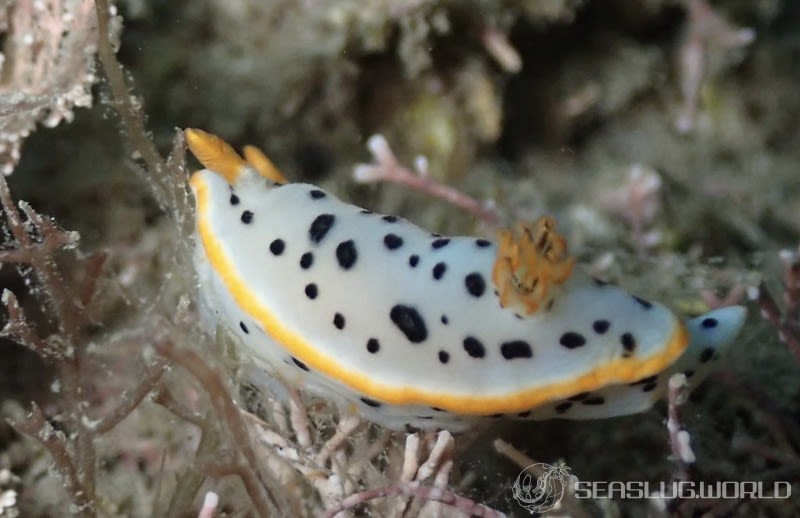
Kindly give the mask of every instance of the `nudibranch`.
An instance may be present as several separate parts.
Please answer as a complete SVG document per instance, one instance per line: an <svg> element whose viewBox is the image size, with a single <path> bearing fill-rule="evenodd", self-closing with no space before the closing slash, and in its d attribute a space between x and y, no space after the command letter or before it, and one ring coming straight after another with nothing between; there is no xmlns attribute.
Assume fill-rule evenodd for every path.
<svg viewBox="0 0 800 518"><path fill-rule="evenodd" d="M313 185L289 182L259 150L247 147L243 158L221 139L197 129L185 130L187 145L205 168L191 175L190 183L196 202L197 265L201 290L220 323L231 331L258 365L288 384L307 389L343 404L367 419L392 429L427 428L465 429L482 418L501 416L523 418L612 416L644 410L663 389L662 373L675 365L687 371L732 341L745 316L741 308L726 311L709 330L692 320L685 322L666 308L589 277L576 269L552 218L544 217L532 226L522 225L518 232L501 231L498 244L472 237L442 237L395 216L378 214L344 202ZM687 348L695 356L682 358Z"/></svg>

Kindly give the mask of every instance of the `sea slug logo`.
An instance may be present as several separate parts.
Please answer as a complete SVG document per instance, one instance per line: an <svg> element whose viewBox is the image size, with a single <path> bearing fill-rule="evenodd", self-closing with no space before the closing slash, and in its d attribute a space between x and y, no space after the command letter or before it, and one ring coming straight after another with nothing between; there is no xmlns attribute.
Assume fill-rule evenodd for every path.
<svg viewBox="0 0 800 518"><path fill-rule="evenodd" d="M520 505L532 514L545 512L553 509L561 501L570 478L570 469L564 462L553 465L538 463L526 467L517 477L512 488L512 496Z"/></svg>

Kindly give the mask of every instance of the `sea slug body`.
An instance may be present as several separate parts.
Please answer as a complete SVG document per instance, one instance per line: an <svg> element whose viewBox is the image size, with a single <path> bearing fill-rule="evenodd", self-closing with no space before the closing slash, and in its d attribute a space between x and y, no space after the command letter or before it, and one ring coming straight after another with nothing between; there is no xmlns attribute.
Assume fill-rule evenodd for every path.
<svg viewBox="0 0 800 518"><path fill-rule="evenodd" d="M287 182L265 157L250 147L243 158L222 140L199 130L185 130L188 146L206 168L193 174L190 183L196 202L197 263L201 290L223 324L249 352L250 357L273 376L345 404L369 420L390 428L445 428L457 431L490 416L589 418L634 413L648 408L663 389L665 369L695 370L699 380L705 350L715 354L733 340L744 320L743 308L724 308L707 334L697 319L685 322L659 303L647 301L585 275L575 269L552 219L544 217L535 226L522 226L518 233L502 232L497 244L484 239L436 236L398 217L377 214L346 203L313 185Z"/></svg>

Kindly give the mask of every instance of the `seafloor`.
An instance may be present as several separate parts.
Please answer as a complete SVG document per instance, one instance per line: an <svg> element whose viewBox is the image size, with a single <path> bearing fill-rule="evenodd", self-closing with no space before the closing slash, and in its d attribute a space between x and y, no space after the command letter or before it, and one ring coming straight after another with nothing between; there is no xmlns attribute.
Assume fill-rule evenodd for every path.
<svg viewBox="0 0 800 518"><path fill-rule="evenodd" d="M246 422L254 447L242 449L243 432L208 369L228 380L243 358L232 358L225 338L209 339L200 321L191 255L191 206L184 182L187 173L172 147L180 128L199 127L221 136L235 146L257 144L291 180L314 183L371 210L400 215L435 232L494 237L493 222L505 225L553 213L581 267L687 315L734 302L749 306L748 324L717 370L680 408L680 425L688 432L695 463L675 460L664 403L643 414L598 421L498 422L458 436L431 478L422 481L515 517L529 514L513 500L511 486L521 468L496 450L500 438L537 463L565 462L579 480L663 482L671 480L785 482L794 492L789 499L566 499L554 516L800 516L800 86L800 4L791 0L505 0L256 0L124 1L116 6L123 20L117 54L133 99L107 81L108 56L97 69L92 104L54 128L39 123L26 138L8 181L11 195L81 237L58 253L48 248L56 231L27 213L21 222L6 221L0 285L14 293L25 313L21 318L7 296L0 361L0 413L11 422L0 422L0 516L197 516L207 491L218 493L217 516L317 516L351 495L378 488L407 488L411 478L402 479L404 435L364 425L354 430L325 402L305 396L303 416L287 416L236 383L228 384L269 424ZM375 133L385 136L399 163L413 169L417 155L427 157L427 183L446 184L482 203L480 215L405 184L356 183L354 166L374 161L366 142ZM13 71L25 11L92 7L70 15L94 17L92 1L3 1L4 61L0 117L13 114L46 122L48 112L27 113ZM340 516L464 516L468 500L439 504L374 494ZM24 245L12 228L25 228L32 240ZM30 27L65 35L44 22ZM147 129L131 127L131 116Z"/></svg>

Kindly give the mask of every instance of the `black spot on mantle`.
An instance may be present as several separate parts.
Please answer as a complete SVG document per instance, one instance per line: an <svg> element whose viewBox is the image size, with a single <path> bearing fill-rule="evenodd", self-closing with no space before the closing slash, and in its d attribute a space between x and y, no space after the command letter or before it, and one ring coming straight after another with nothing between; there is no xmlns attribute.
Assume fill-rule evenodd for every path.
<svg viewBox="0 0 800 518"><path fill-rule="evenodd" d="M420 343L426 340L428 335L425 321L416 309L410 306L399 304L392 307L389 315L391 320L410 342L415 343Z"/></svg>

